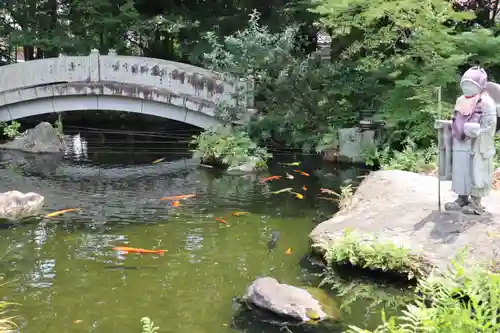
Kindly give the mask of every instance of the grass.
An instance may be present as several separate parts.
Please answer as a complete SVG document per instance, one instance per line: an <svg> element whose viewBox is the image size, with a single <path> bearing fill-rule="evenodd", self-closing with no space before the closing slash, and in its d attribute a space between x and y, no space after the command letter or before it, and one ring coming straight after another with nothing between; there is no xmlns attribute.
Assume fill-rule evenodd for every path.
<svg viewBox="0 0 500 333"><path fill-rule="evenodd" d="M328 264L333 265L333 264L342 265L348 264L360 268L396 274L406 277L409 281L421 278L428 273L428 264L426 264L422 257L412 254L409 249L397 245L391 242L385 241L381 241L372 235L366 234L362 234L353 230L345 230L343 237L338 238L326 249L325 258Z"/></svg>

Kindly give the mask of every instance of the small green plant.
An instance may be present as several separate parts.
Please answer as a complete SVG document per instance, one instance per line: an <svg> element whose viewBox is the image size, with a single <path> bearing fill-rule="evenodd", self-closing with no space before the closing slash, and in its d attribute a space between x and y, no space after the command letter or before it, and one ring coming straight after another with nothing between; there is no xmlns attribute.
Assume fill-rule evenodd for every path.
<svg viewBox="0 0 500 333"><path fill-rule="evenodd" d="M200 158L204 163L211 164L218 164L230 167L237 166L256 158L256 165L257 169L263 169L267 168L267 160L273 156L264 148L260 147L250 139L246 131L233 129L229 126L221 126L204 131L198 135L194 135L190 145L198 145L194 151L194 158Z"/></svg>
<svg viewBox="0 0 500 333"><path fill-rule="evenodd" d="M408 280L418 279L426 274L426 268L424 264L424 260L420 257L411 253L409 249L397 245L391 242L381 241L372 235L366 234L361 234L353 230L346 230L343 237L336 239L334 243L326 249L325 258L329 264L350 264L357 267L373 270L379 270L384 272L393 273L406 276Z"/></svg>
<svg viewBox="0 0 500 333"><path fill-rule="evenodd" d="M352 184L349 184L341 186L340 190L340 194L338 196L339 204L339 208L343 210L348 209L351 207L352 203L352 199L354 194L354 190L352 186Z"/></svg>
<svg viewBox="0 0 500 333"><path fill-rule="evenodd" d="M353 188L351 183L347 184L340 187L340 193L338 193L332 190L324 190L323 192L333 195L337 197L334 201L337 201L341 210L345 210L350 208L351 206L355 188Z"/></svg>
<svg viewBox="0 0 500 333"><path fill-rule="evenodd" d="M58 135L62 136L63 134L63 124L61 118L60 118L54 122L54 128Z"/></svg>
<svg viewBox="0 0 500 333"><path fill-rule="evenodd" d="M494 167L496 168L500 168L500 135L496 135L495 138L495 144L496 152L494 160Z"/></svg>
<svg viewBox="0 0 500 333"><path fill-rule="evenodd" d="M500 274L488 270L483 266L466 267L463 263L463 255L459 255L457 259L453 261L453 268L441 275L430 274L427 278L420 280L417 289L419 297L408 304L402 315L388 317L382 312L383 324L371 332L354 326L350 326L348 333L403 333L416 332L445 333L500 332L500 297Z"/></svg>
<svg viewBox="0 0 500 333"><path fill-rule="evenodd" d="M6 125L4 124L3 130L3 134L10 139L14 139L20 133L19 130L21 126L21 124L20 123L16 121L12 121L10 124Z"/></svg>
<svg viewBox="0 0 500 333"><path fill-rule="evenodd" d="M159 329L159 327L155 326L153 321L148 317L143 317L142 319L141 317L142 329L142 333L157 333Z"/></svg>

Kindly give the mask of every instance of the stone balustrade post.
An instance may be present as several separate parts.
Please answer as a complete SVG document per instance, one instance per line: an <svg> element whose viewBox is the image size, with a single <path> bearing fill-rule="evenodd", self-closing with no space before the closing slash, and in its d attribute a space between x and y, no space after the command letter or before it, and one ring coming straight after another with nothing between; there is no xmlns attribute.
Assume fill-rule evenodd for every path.
<svg viewBox="0 0 500 333"><path fill-rule="evenodd" d="M99 82L100 80L99 65L99 58L100 54L98 49L92 49L89 56L89 74L90 82Z"/></svg>
<svg viewBox="0 0 500 333"><path fill-rule="evenodd" d="M115 49L109 49L108 51L108 55L111 56L117 56L117 53Z"/></svg>

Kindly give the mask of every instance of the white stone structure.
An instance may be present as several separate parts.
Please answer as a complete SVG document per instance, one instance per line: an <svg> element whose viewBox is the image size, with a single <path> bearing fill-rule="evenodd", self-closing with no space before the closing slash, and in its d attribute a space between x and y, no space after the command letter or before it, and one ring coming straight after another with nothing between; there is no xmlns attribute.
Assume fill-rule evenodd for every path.
<svg viewBox="0 0 500 333"><path fill-rule="evenodd" d="M30 61L0 67L0 121L8 121L45 113L88 110L113 110L148 114L184 122L205 129L222 122L214 116L214 108L217 103L224 102L234 105L238 103L233 96L237 86L244 87L242 80L236 84L209 70L181 63L150 58L116 55L115 50L110 50L109 55L100 55L97 50L92 50L89 56L65 56ZM244 103L246 108L252 108L252 99L238 101L240 106Z"/></svg>

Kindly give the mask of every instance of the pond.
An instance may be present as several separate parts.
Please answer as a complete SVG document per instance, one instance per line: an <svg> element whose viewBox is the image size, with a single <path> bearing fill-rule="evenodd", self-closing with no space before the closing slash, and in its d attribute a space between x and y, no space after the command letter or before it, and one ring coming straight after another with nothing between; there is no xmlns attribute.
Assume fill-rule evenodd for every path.
<svg viewBox="0 0 500 333"><path fill-rule="evenodd" d="M68 208L81 208L79 212L65 214L49 220L36 220L13 226L5 225L0 231L1 271L7 282L2 288L4 299L21 304L14 313L20 316L22 333L49 332L102 332L141 333L140 317L149 316L161 328L160 332L235 332L231 325L233 296L241 295L245 289L257 276L270 276L292 285L317 285L319 280L300 262L308 250L308 234L315 225L333 214L337 208L333 202L317 199L320 187L335 189L348 179L355 180L363 171L353 168L339 169L331 165L323 165L316 159L296 157L289 153L277 154L269 173L260 175L232 176L199 166L191 159L186 143L144 142L132 141L123 136L81 132L67 139L71 148L64 159L46 158L28 159L14 167L6 165L0 169L1 190L35 191L45 196L45 213ZM168 250L163 256L124 254L111 250L115 245ZM352 313L344 316L345 321L364 326L364 306L361 302ZM196 197L182 201L178 208L160 197L194 193ZM281 231L278 247L268 255L267 242L272 231ZM302 159L300 169L309 173L310 177L303 176L277 162L290 162ZM259 179L270 174L283 174L289 172L295 178L263 183ZM275 195L270 192L290 186L306 196L302 201L287 193ZM25 158L17 153L3 153L2 158L15 161ZM231 215L237 210L251 213L238 217ZM367 321L370 327L378 320L379 314ZM224 218L229 225L220 224L215 218ZM161 158L165 160L155 164L151 162ZM262 328L261 332L271 332L270 328ZM291 255L284 253L290 247Z"/></svg>

